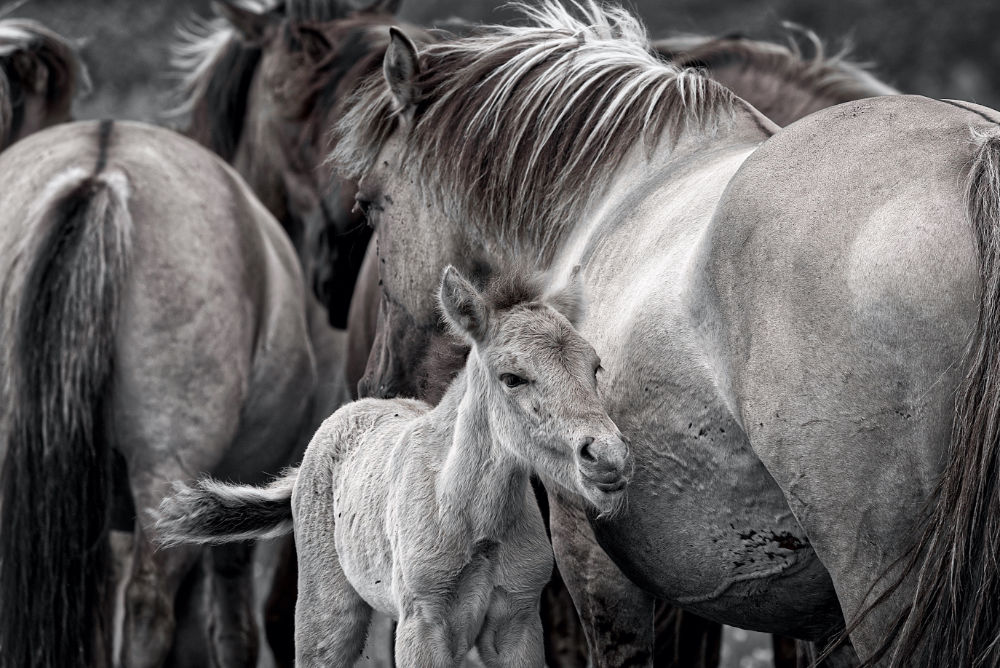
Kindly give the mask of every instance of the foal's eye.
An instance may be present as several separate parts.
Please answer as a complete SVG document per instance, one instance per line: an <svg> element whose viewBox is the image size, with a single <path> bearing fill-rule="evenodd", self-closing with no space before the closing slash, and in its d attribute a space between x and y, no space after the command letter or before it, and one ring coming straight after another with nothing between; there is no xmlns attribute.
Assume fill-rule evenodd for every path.
<svg viewBox="0 0 1000 668"><path fill-rule="evenodd" d="M527 380L522 377L509 373L500 374L500 381L509 388L517 387L526 384Z"/></svg>

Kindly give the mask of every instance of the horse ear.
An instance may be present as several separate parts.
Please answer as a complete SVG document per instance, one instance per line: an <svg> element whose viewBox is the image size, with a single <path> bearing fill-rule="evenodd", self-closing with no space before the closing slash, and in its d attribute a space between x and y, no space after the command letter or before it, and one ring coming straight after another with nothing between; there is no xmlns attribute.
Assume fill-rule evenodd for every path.
<svg viewBox="0 0 1000 668"><path fill-rule="evenodd" d="M566 284L543 297L543 301L567 318L574 327L578 326L582 321L585 313L584 287L579 264L573 268Z"/></svg>
<svg viewBox="0 0 1000 668"><path fill-rule="evenodd" d="M276 15L272 12L263 12L259 13L239 5L232 0L214 0L211 4L213 11L231 24L239 34L243 42L251 46L260 46L267 41L271 27L276 23Z"/></svg>
<svg viewBox="0 0 1000 668"><path fill-rule="evenodd" d="M438 296L442 311L451 327L459 334L475 343L481 343L485 338L487 329L489 308L482 296L453 266L450 265L444 269Z"/></svg>
<svg viewBox="0 0 1000 668"><path fill-rule="evenodd" d="M397 111L404 115L409 115L416 103L417 93L416 78L419 73L419 62L415 45L402 31L395 27L390 27L390 42L384 58L383 67L384 77L396 104Z"/></svg>

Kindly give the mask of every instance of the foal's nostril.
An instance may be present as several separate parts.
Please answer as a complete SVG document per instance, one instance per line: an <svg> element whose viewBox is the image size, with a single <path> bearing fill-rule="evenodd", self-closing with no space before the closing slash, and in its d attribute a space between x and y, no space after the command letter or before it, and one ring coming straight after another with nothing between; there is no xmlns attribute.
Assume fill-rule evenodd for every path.
<svg viewBox="0 0 1000 668"><path fill-rule="evenodd" d="M581 459L587 462L595 462L596 459L592 452L590 447L594 441L593 437L588 436L581 439L578 449L579 455Z"/></svg>

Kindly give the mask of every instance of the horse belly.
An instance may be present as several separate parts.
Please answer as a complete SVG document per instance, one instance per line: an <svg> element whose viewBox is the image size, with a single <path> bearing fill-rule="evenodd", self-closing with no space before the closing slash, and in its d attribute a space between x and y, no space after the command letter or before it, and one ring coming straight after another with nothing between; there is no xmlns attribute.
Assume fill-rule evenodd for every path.
<svg viewBox="0 0 1000 668"><path fill-rule="evenodd" d="M593 521L596 534L603 548L633 581L664 599L709 618L743 627L817 640L842 624L832 583L781 491L750 445L739 420L723 396L711 355L690 318L692 293L682 288L685 275L669 274L642 282L648 291L639 305L610 307L605 300L596 303L588 322L614 322L616 327L588 332L604 362L610 415L632 442L637 471L629 486L627 511L617 518Z"/></svg>

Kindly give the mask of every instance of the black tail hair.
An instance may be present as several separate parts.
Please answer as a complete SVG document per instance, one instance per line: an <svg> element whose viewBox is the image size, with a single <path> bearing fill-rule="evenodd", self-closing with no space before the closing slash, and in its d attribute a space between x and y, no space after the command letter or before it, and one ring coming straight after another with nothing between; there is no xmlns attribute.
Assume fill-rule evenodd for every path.
<svg viewBox="0 0 1000 668"><path fill-rule="evenodd" d="M29 221L29 236L38 237L19 287L14 276L8 277L5 307L10 336L4 343L8 378L6 455L0 475L0 665L4 668L40 667L65 668L92 666L95 661L95 640L108 634L102 611L110 556L107 535L111 505L111 450L105 432L105 403L112 377L115 334L128 263L131 221L127 206L127 181L120 172L88 174L76 168L50 185L51 194L34 220Z"/></svg>
<svg viewBox="0 0 1000 668"><path fill-rule="evenodd" d="M266 487L225 484L209 478L199 480L192 488L180 482L174 485L174 493L162 501L157 518L156 532L162 545L167 546L184 543L213 544L277 537L292 531L291 497L298 469L291 469Z"/></svg>

